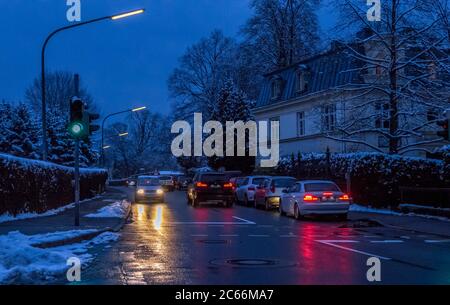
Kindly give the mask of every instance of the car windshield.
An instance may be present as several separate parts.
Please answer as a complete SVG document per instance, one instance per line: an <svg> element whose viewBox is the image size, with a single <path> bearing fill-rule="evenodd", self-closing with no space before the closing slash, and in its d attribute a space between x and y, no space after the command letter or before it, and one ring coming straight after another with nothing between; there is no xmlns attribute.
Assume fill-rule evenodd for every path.
<svg viewBox="0 0 450 305"><path fill-rule="evenodd" d="M260 185L264 182L265 178L255 178L253 179L252 180L252 184L256 185Z"/></svg>
<svg viewBox="0 0 450 305"><path fill-rule="evenodd" d="M201 175L200 180L203 182L207 182L222 181L220 182L226 181L226 179L225 175L219 174L203 174L205 175Z"/></svg>
<svg viewBox="0 0 450 305"><path fill-rule="evenodd" d="M154 178L140 178L138 181L138 185L141 186L156 186L160 185L159 180L160 179Z"/></svg>
<svg viewBox="0 0 450 305"><path fill-rule="evenodd" d="M306 192L325 191L339 192L341 190L333 183L309 183L305 184L305 190Z"/></svg>
<svg viewBox="0 0 450 305"><path fill-rule="evenodd" d="M274 186L277 187L291 187L296 181L295 179L289 178L280 178L278 179L274 179L273 182Z"/></svg>

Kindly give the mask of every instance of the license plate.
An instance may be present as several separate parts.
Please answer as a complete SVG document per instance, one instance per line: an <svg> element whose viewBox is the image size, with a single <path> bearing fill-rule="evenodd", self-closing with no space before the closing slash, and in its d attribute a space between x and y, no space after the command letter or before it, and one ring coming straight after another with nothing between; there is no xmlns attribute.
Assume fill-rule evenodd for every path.
<svg viewBox="0 0 450 305"><path fill-rule="evenodd" d="M222 187L219 185L212 185L209 187L213 188L217 188L215 189Z"/></svg>
<svg viewBox="0 0 450 305"><path fill-rule="evenodd" d="M333 197L322 197L322 201L335 201L335 198Z"/></svg>

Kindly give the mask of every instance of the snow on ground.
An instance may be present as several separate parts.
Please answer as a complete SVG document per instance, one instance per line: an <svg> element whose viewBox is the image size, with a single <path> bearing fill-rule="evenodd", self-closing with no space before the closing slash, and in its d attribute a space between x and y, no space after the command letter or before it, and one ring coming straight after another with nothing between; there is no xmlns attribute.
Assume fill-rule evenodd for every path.
<svg viewBox="0 0 450 305"><path fill-rule="evenodd" d="M89 214L84 217L97 218L121 218L125 217L130 205L130 202L126 200L121 200L123 201L118 201L104 207L100 209L95 213Z"/></svg>
<svg viewBox="0 0 450 305"><path fill-rule="evenodd" d="M25 213L19 214L14 217L14 216L7 213L5 214L1 214L0 217L0 223L19 220L42 217L53 216L58 214L66 210L74 207L75 203L70 203L70 204L60 207L56 209L50 210L46 212L41 214L33 213ZM98 199L101 196L98 196L91 198L81 201L80 203L86 202L92 200Z"/></svg>
<svg viewBox="0 0 450 305"><path fill-rule="evenodd" d="M399 216L411 216L437 220L450 222L450 219L445 217L418 214L414 213L406 213L408 214L392 211L393 210L383 209L377 209L369 207L362 206L357 204L351 204L349 210L350 212L371 213L388 215Z"/></svg>
<svg viewBox="0 0 450 305"><path fill-rule="evenodd" d="M369 207L363 206L356 204L351 204L349 209L352 213L353 212L372 213L390 215L398 215L396 216L404 215L404 214L390 210L384 209L377 209Z"/></svg>
<svg viewBox="0 0 450 305"><path fill-rule="evenodd" d="M63 275L69 267L67 264L67 258L76 257L81 261L82 265L86 265L93 260L93 256L87 251L95 245L103 244L117 240L119 234L110 232L106 232L99 235L92 240L70 245L45 249L41 249L33 246L33 244L58 240L77 236L95 231L96 230L80 230L76 231L57 232L53 233L28 236L16 231L0 236L0 284L8 284L21 283L36 284L45 281L49 281Z"/></svg>

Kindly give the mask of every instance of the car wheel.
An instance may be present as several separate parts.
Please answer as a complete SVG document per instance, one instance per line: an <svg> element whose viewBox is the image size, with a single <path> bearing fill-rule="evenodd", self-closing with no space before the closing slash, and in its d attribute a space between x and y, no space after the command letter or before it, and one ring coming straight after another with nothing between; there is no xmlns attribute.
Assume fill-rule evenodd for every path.
<svg viewBox="0 0 450 305"><path fill-rule="evenodd" d="M247 196L248 195L244 195L244 206L248 207L249 206L249 202Z"/></svg>
<svg viewBox="0 0 450 305"><path fill-rule="evenodd" d="M295 203L294 208L294 218L298 220L303 219L303 216L301 214L297 203Z"/></svg>
<svg viewBox="0 0 450 305"><path fill-rule="evenodd" d="M268 199L266 199L265 202L265 206L264 207L266 211L270 209L270 207Z"/></svg>
<svg viewBox="0 0 450 305"><path fill-rule="evenodd" d="M283 211L282 206L282 201L280 201L279 208L278 207L279 213L282 217L283 216L287 214Z"/></svg>
<svg viewBox="0 0 450 305"><path fill-rule="evenodd" d="M346 213L344 214L342 214L338 215L338 219L341 221L347 221L348 219L348 214Z"/></svg>
<svg viewBox="0 0 450 305"><path fill-rule="evenodd" d="M231 200L226 202L226 207L229 208L233 207L233 203Z"/></svg>
<svg viewBox="0 0 450 305"><path fill-rule="evenodd" d="M258 207L257 199L255 198L253 205L256 210Z"/></svg>
<svg viewBox="0 0 450 305"><path fill-rule="evenodd" d="M236 204L240 204L240 202L238 198L237 194L235 194L235 202Z"/></svg>
<svg viewBox="0 0 450 305"><path fill-rule="evenodd" d="M194 207L198 207L199 203L198 204L198 199L194 198L192 200L192 206Z"/></svg>

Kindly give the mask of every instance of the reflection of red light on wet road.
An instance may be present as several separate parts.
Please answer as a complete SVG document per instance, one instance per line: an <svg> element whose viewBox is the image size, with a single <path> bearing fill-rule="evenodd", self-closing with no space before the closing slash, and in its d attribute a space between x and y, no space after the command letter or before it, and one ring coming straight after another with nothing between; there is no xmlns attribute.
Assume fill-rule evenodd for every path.
<svg viewBox="0 0 450 305"><path fill-rule="evenodd" d="M320 243L315 240L322 240L326 236L332 236L334 232L335 228L325 229L313 223L304 223L299 229L297 233L299 237L297 244L298 254L297 260L299 264L298 268L306 269L307 273L297 280L299 284L312 284L320 282L324 282L332 284L346 283L350 283L354 277L354 268L353 262L358 261L351 252L334 248ZM343 236L352 235L350 230L345 230Z"/></svg>

